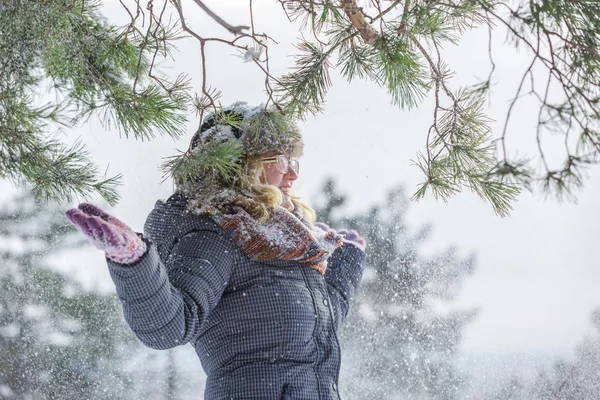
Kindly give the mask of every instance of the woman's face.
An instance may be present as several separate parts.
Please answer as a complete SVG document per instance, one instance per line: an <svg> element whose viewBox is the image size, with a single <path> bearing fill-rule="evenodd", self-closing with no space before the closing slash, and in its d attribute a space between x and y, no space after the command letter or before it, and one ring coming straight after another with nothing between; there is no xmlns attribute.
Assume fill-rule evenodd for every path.
<svg viewBox="0 0 600 400"><path fill-rule="evenodd" d="M290 211L294 211L294 206L291 200L291 196L290 191L294 182L298 177L296 171L290 166L285 174L282 172L278 162L263 162L263 172L261 175L261 182L278 187L283 196L283 206ZM261 158L268 158L276 156L278 153L268 153L261 155Z"/></svg>

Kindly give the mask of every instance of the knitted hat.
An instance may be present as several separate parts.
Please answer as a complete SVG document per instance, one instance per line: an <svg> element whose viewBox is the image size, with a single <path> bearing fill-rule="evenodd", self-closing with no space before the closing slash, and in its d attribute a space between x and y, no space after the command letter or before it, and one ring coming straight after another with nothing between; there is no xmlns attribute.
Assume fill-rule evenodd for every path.
<svg viewBox="0 0 600 400"><path fill-rule="evenodd" d="M264 105L251 107L244 102L237 102L229 106L222 108L206 116L197 132L192 137L189 149L184 155L169 161L166 167L174 178L178 190L191 200L190 205L198 212L211 211L220 203L226 203L232 198L240 194L238 182L244 170L242 166L244 158L273 152L286 155L291 158L296 158L302 155L303 149L302 137L294 121L276 110L266 109ZM244 195L251 195L244 191Z"/></svg>
<svg viewBox="0 0 600 400"><path fill-rule="evenodd" d="M302 155L303 149L302 137L297 126L294 122L277 111L271 110L266 110L264 105L251 107L244 102L237 102L207 116L191 141L190 150L193 151L213 141L236 141L241 144L244 156L253 156L271 152L281 153L296 158Z"/></svg>

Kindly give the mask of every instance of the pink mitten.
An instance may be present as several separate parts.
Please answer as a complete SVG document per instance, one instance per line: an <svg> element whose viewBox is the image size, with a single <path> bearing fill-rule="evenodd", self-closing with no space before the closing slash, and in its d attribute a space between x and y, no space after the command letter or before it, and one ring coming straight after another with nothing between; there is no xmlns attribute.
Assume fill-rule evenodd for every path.
<svg viewBox="0 0 600 400"><path fill-rule="evenodd" d="M332 231L336 232L325 223L321 222L317 222L313 225L318 228L324 232L328 232Z"/></svg>
<svg viewBox="0 0 600 400"><path fill-rule="evenodd" d="M131 264L138 260L146 251L146 245L135 232L120 220L89 203L81 203L77 209L70 209L65 213L70 222L76 226L88 237L97 248L105 252L107 258L118 263L125 264Z"/></svg>
<svg viewBox="0 0 600 400"><path fill-rule="evenodd" d="M353 244L360 248L360 249L364 251L366 247L366 242L364 238L359 235L357 231L353 230L341 230L337 233L342 236L342 240L345 242L348 242Z"/></svg>

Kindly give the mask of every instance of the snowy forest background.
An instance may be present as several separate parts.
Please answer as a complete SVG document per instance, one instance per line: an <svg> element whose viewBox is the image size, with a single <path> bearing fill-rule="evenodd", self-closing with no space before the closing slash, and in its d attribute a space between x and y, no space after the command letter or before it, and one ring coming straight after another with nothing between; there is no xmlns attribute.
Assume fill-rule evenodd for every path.
<svg viewBox="0 0 600 400"><path fill-rule="evenodd" d="M432 230L432 226L410 227L405 218L410 204L401 185L391 189L386 198L359 213L345 214L339 211L348 199L330 178L315 199L320 220L335 226L356 229L367 237L368 256L364 279L341 335L341 342L344 353L340 388L345 399L489 399L572 400L600 398L600 311L590 316L595 328L594 334L582 338L572 359L539 360L531 359L517 368L518 360L508 367L499 360L462 362L459 348L464 328L478 316L475 309L453 310L443 307L457 296L465 278L477 268L476 257L460 258L453 246L438 254L425 256L419 250ZM188 346L163 352L143 348L127 328L114 293L85 289L77 279L60 267L61 256L89 246L63 217L64 207L37 203L25 192L5 200L0 208L0 257L3 266L0 272L0 399L199 399L203 390L204 376L192 348Z"/></svg>
<svg viewBox="0 0 600 400"><path fill-rule="evenodd" d="M345 82L336 69L331 70L332 87L323 113L300 124L306 141L301 174L295 188L334 228L355 228L367 238L368 260L363 282L341 334L343 361L340 389L345 400L367 399L600 400L600 312L593 309L600 307L600 270L596 255L600 214L600 172L591 168L578 204L549 202L525 193L509 218L500 219L473 194L461 193L446 203L427 197L417 203L406 200L423 178L411 162L422 148L431 117L431 98L418 109L403 112L390 103L384 90L360 81ZM125 324L101 253L87 244L62 215L68 205L36 204L26 193L15 194L8 182L0 181L0 399L161 399L178 400L202 398L204 376L194 351L188 346L165 352L146 350L133 336ZM171 182L163 183L158 166L164 158L186 148L198 121L188 121L188 135L177 141L162 137L141 143L124 137L94 119L72 130L53 132L67 143L83 142L107 176L123 173L122 200L114 209L105 208L139 231L154 202L172 193ZM262 79L229 48L207 47L209 77L225 94L223 104L243 100L255 105L264 100ZM522 71L529 62L499 35L494 38L496 78L488 112L494 133L498 135ZM466 34L460 48L446 48L448 62L456 69L457 87L488 74L488 53L471 51L488 40L487 32L479 30ZM272 49L273 73L284 73L292 63L293 41L298 32L285 18L273 18L274 2L256 2L256 22L275 36L280 44ZM532 103L525 99L512 110L513 120L508 141L523 153L537 150L537 142L526 134L535 131L537 120ZM177 62L164 62L160 67L173 76L188 72L196 85L201 79L197 44L183 40L177 47ZM247 21L246 0L210 1L211 6L233 21ZM128 22L118 0L104 0L102 13L116 23ZM545 143L549 162L561 160L562 137L554 136ZM190 24L206 31L220 29L209 17L190 14Z"/></svg>

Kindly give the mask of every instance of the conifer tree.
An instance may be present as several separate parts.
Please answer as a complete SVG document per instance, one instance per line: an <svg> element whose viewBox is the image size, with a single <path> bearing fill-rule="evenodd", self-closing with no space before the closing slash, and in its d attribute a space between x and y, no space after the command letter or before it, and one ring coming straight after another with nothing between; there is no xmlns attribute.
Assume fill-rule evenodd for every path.
<svg viewBox="0 0 600 400"><path fill-rule="evenodd" d="M94 164L85 148L80 142L67 147L59 137L60 128L71 128L97 114L105 126L117 128L122 134L144 140L151 139L156 133L177 137L182 134L185 120L185 82L181 80L172 83L154 78L149 57L156 53L167 54L169 50L169 41L175 38L176 32L159 29L153 32L157 37L142 37L137 29L121 30L102 19L98 13L99 1L70 1L4 0L0 2L0 178L10 180L18 185L29 184L37 198L71 201L75 196L85 197L98 193L113 205L118 199L116 188L121 176L101 177L99 167Z"/></svg>
<svg viewBox="0 0 600 400"><path fill-rule="evenodd" d="M455 297L463 279L474 270L474 260L458 258L453 247L431 258L419 254L419 244L425 240L430 230L427 226L415 233L410 232L405 220L408 202L401 187L393 189L384 203L373 207L369 212L346 216L340 215L338 208L344 204L345 197L336 192L334 181L326 182L323 193L326 201L318 211L318 220L326 222L337 228L355 229L366 238L367 246L367 259L363 280L354 300L347 320L341 332L341 344L345 352L342 368L342 387L346 388L345 399L435 399L443 400L460 399L460 391L465 379L453 364L464 326L471 321L475 314L474 310L442 312L436 310L435 303L449 301Z"/></svg>
<svg viewBox="0 0 600 400"><path fill-rule="evenodd" d="M503 400L507 398L518 400L588 400L600 398L600 308L592 313L591 320L594 330L591 334L583 338L576 348L574 360L558 360L551 369L541 369L534 380L526 380L519 376L514 376L489 397L493 400ZM510 397L505 396L510 392Z"/></svg>
<svg viewBox="0 0 600 400"><path fill-rule="evenodd" d="M413 132L423 137L425 148L413 159L425 179L411 198L420 199L428 192L444 200L466 188L490 203L496 213L505 217L522 189L539 190L564 198L573 198L575 190L584 184L586 167L600 162L600 2L593 0L438 0L276 0L282 7L278 17L301 22L304 34L297 44L296 63L289 72L277 77L270 71L269 47L277 42L269 31L255 24L252 0L248 1L248 18L242 25L232 25L201 0L119 1L131 21L121 28L102 21L97 11L100 1L63 0L59 1L5 0L0 3L0 177L17 182L32 182L38 197L66 199L99 191L112 204L118 197L114 187L120 177L102 178L81 145L67 146L49 134L56 122L71 127L94 114L126 135L147 140L155 134L180 135L187 116L195 110L201 119L206 111L218 112L222 94L208 74L206 45L228 46L242 54L242 61L255 64L265 87L265 106L295 119L322 111L332 81L330 73L335 67L348 82L362 78L386 89L392 102L402 109L411 109L432 101L432 122L427 132ZM531 61L521 73L500 133L492 134L484 105L495 83L494 37L505 37ZM490 67L479 75L488 77L461 88L451 83L455 70L446 62L444 50L461 44L462 35L475 28L490 36L485 46L471 51L490 55ZM195 67L202 75L198 93L193 91L187 77L168 78L158 75L154 65L170 54L175 41L185 36L197 41L200 65ZM538 144L538 152L531 154L508 146L506 139L513 109L526 96L536 101L537 127L531 131ZM551 163L544 148L550 133L562 135L565 145L561 165ZM224 29L207 32L189 24L185 18L198 11L210 16ZM57 102L39 102L39 93L45 84L57 98ZM226 161L235 159L237 149L231 146L222 148Z"/></svg>
<svg viewBox="0 0 600 400"><path fill-rule="evenodd" d="M126 398L134 391L127 374L121 369L130 351L138 347L121 316L115 296L84 291L78 283L47 265L47 260L65 250L81 247L85 242L81 241L73 226L66 221L61 208L52 202L43 206L32 198L30 193L12 199L0 209L0 360L0 399L103 399Z"/></svg>

